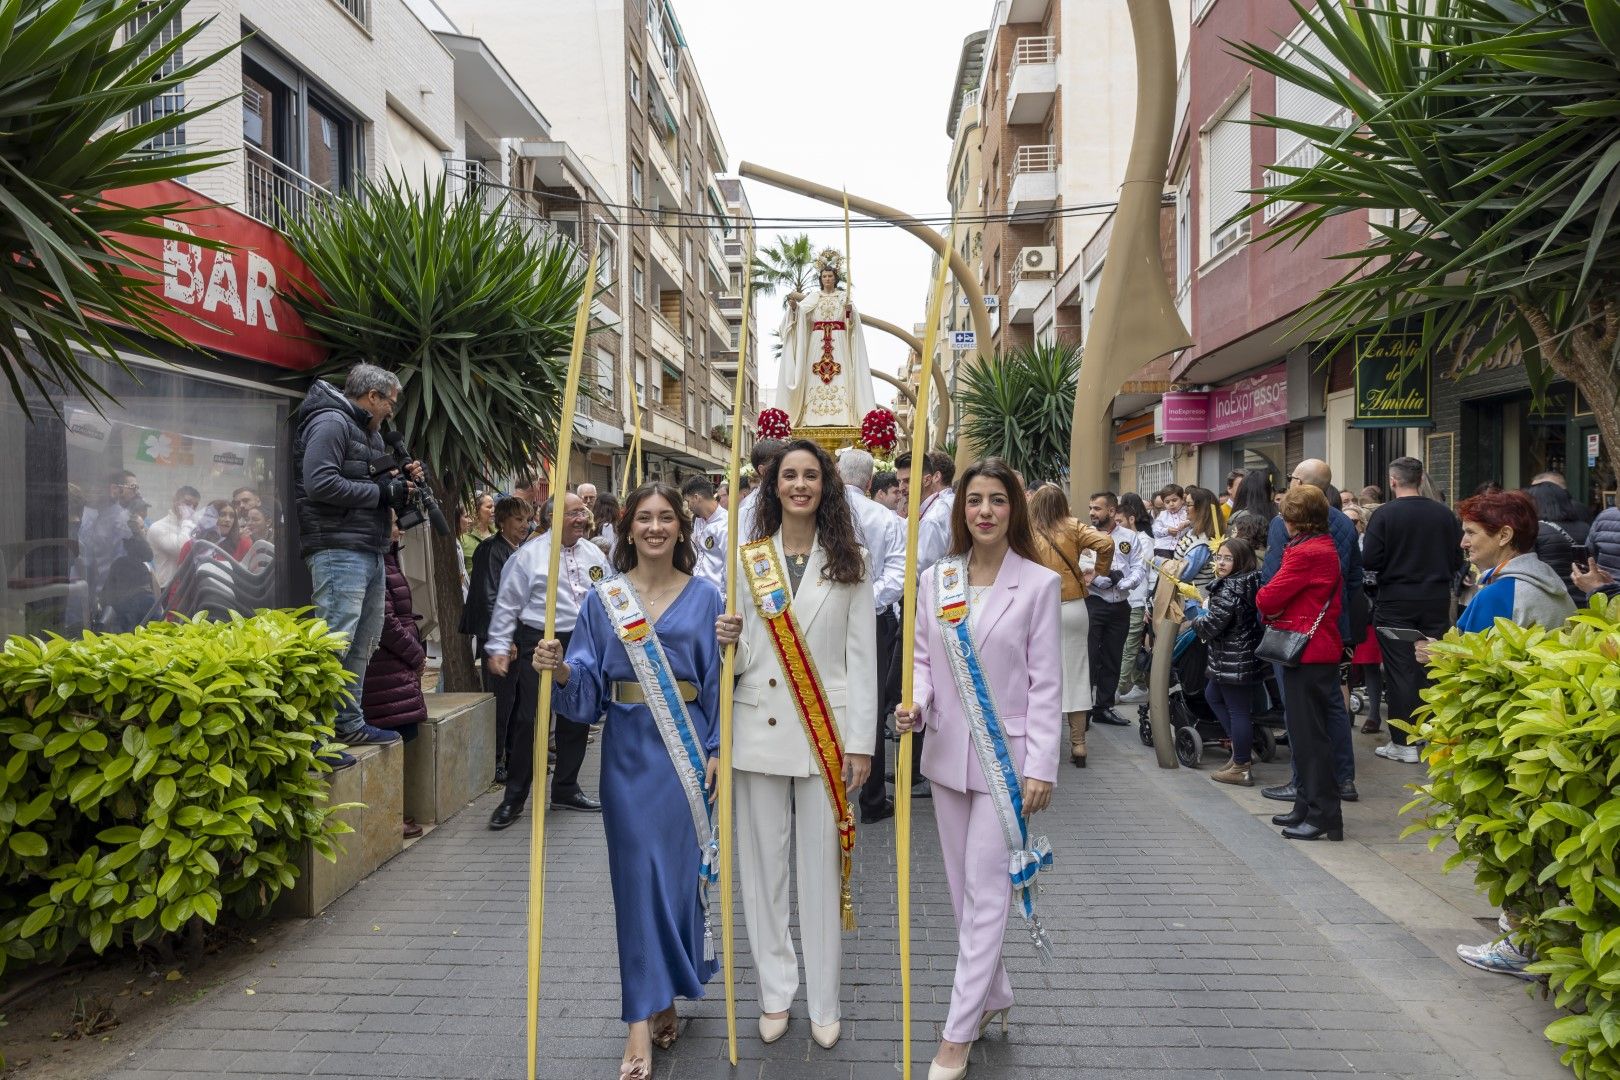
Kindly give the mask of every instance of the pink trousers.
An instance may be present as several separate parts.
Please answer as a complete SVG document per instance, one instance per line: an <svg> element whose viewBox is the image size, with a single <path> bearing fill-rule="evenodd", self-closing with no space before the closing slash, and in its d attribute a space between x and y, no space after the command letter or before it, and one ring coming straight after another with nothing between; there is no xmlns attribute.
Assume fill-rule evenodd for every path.
<svg viewBox="0 0 1620 1080"><path fill-rule="evenodd" d="M978 1038L982 1014L1012 1005L1014 993L1002 959L1002 947L1011 901L1007 846L991 797L984 793L955 791L935 783L932 800L958 932L959 949L948 1016L942 1037L951 1042L970 1043Z"/></svg>

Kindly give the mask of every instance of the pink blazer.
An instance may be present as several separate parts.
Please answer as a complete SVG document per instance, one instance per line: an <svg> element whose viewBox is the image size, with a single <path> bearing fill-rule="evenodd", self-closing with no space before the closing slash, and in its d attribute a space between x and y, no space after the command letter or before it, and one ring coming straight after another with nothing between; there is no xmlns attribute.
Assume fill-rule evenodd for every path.
<svg viewBox="0 0 1620 1080"><path fill-rule="evenodd" d="M1009 550L992 587L973 617L972 632L982 665L988 677L1019 775L1056 783L1062 722L1060 580L1056 573ZM916 646L913 690L927 732L920 769L932 782L957 791L987 791L952 674L939 624L933 570L924 570L917 600Z"/></svg>

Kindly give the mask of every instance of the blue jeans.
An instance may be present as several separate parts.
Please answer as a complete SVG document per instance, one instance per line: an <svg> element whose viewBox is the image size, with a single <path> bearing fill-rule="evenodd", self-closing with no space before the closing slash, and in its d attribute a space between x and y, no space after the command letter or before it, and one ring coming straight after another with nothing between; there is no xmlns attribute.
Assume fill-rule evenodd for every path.
<svg viewBox="0 0 1620 1080"><path fill-rule="evenodd" d="M1342 693L1334 693L1327 704L1326 711L1327 730L1336 778L1340 785L1355 782L1355 760L1349 712L1345 704ZM1284 674L1288 670L1278 663L1273 665L1279 688L1284 686ZM1298 787L1297 765L1293 765L1289 784ZM1285 727L1289 723L1285 711Z"/></svg>
<svg viewBox="0 0 1620 1080"><path fill-rule="evenodd" d="M1254 687L1250 685L1224 685L1209 677L1204 688L1206 702L1214 713L1231 741L1233 760L1240 765L1251 764L1252 744L1251 709Z"/></svg>
<svg viewBox="0 0 1620 1080"><path fill-rule="evenodd" d="M341 658L342 666L355 677L334 721L335 735L341 741L358 732L364 721L361 700L364 677L369 660L378 646L385 612L385 568L382 554L327 548L311 554L305 558L313 583L313 607L333 631L348 635L349 646Z"/></svg>

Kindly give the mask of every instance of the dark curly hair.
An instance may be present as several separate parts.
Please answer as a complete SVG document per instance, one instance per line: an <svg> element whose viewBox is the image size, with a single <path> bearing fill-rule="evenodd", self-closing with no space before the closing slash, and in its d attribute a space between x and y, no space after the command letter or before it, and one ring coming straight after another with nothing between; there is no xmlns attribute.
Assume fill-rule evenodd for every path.
<svg viewBox="0 0 1620 1080"><path fill-rule="evenodd" d="M821 497L815 513L817 538L824 551L822 580L852 585L866 576L866 563L855 534L853 519L833 458L815 442L805 439L793 439L784 444L779 454L762 468L751 540L758 541L775 535L782 525L783 510L777 488L779 469L788 455L800 451L812 454L816 458L821 478Z"/></svg>
<svg viewBox="0 0 1620 1080"><path fill-rule="evenodd" d="M638 554L631 543L630 530L640 504L650 498L658 497L664 499L674 511L679 525L679 536L674 547L673 563L676 570L685 574L692 574L696 564L696 549L691 539L692 523L679 492L670 484L660 481L649 481L629 494L616 531L611 560L613 567L621 573L627 572L638 564Z"/></svg>

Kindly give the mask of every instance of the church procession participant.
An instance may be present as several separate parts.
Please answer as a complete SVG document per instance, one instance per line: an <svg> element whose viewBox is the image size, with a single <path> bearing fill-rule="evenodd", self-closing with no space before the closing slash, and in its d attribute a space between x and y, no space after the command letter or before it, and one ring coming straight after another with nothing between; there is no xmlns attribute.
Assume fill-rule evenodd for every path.
<svg viewBox="0 0 1620 1080"><path fill-rule="evenodd" d="M717 497L715 484L704 476L691 477L681 485L681 494L692 519L692 541L697 553L696 575L723 590L725 586L725 563L727 544L728 513Z"/></svg>
<svg viewBox="0 0 1620 1080"><path fill-rule="evenodd" d="M807 297L797 291L787 296L787 312L779 331L782 348L777 398L794 429L825 427L856 428L876 406L860 314L850 298L843 254L827 247L816 258L818 288Z"/></svg>
<svg viewBox="0 0 1620 1080"><path fill-rule="evenodd" d="M708 887L718 873L718 843L712 815L718 765L720 654L710 628L723 609L722 595L710 582L694 577L695 547L677 492L667 484L649 483L630 494L613 554L614 575L597 582L585 600L565 658L561 640L542 641L533 652L533 668L554 671L557 711L581 731L605 711L607 718L602 741L601 789L621 975L622 1018L629 1027L620 1075L627 1080L646 1080L651 1074L651 1047L669 1048L679 1034L674 998L700 999L717 968L715 942L708 918Z"/></svg>
<svg viewBox="0 0 1620 1080"><path fill-rule="evenodd" d="M530 655L543 636L550 547L555 537L561 533L560 587L557 591L556 624L559 639L566 647L581 605L592 584L608 575L608 562L599 549L584 537L592 522L591 512L577 494L565 495L561 521L551 521L552 499L541 510L542 537L521 546L504 564L485 646L490 673L503 678L518 655ZM508 735L509 753L506 793L489 820L491 829L507 829L522 812L534 777L534 732L540 681L530 664L520 664L518 688ZM599 813L601 804L581 790L577 782L588 744L588 728L562 722L555 724L556 761L550 796L553 808Z"/></svg>
<svg viewBox="0 0 1620 1080"><path fill-rule="evenodd" d="M1035 912L1036 874L1052 860L1046 839L1030 837L1027 818L1048 806L1056 776L1062 718L1060 588L1058 576L1039 562L1022 485L1007 464L993 457L970 466L957 485L950 552L923 575L917 602L914 706L896 711L900 730L931 729L921 766L933 785L935 815L958 932L958 953L949 1011L928 1080L961 1080L972 1044L997 1017L1005 1029L1014 994L1002 957L1003 932L1014 896L1035 948L1045 957L1051 949Z"/></svg>
<svg viewBox="0 0 1620 1080"><path fill-rule="evenodd" d="M763 467L748 543L739 548L739 615L719 615L714 624L720 645L737 643L732 759L742 898L748 939L759 981L761 1039L770 1044L783 1036L798 985L798 963L789 931L788 854L793 847L812 1037L823 1047L835 1045L840 1033L841 929L855 929L849 886L855 824L847 793L868 780L876 729L874 685L877 679L874 591L832 460L814 442L789 441L780 455Z"/></svg>
<svg viewBox="0 0 1620 1080"><path fill-rule="evenodd" d="M873 824L893 816L894 806L886 787L887 746L883 730L885 719L899 703L900 679L898 665L900 623L897 606L904 590L906 531L901 518L867 496L874 477L874 459L868 451L850 448L839 455L837 467L854 521L857 541L866 553L867 577L873 583L877 625L877 727L871 775L859 794L861 824Z"/></svg>

